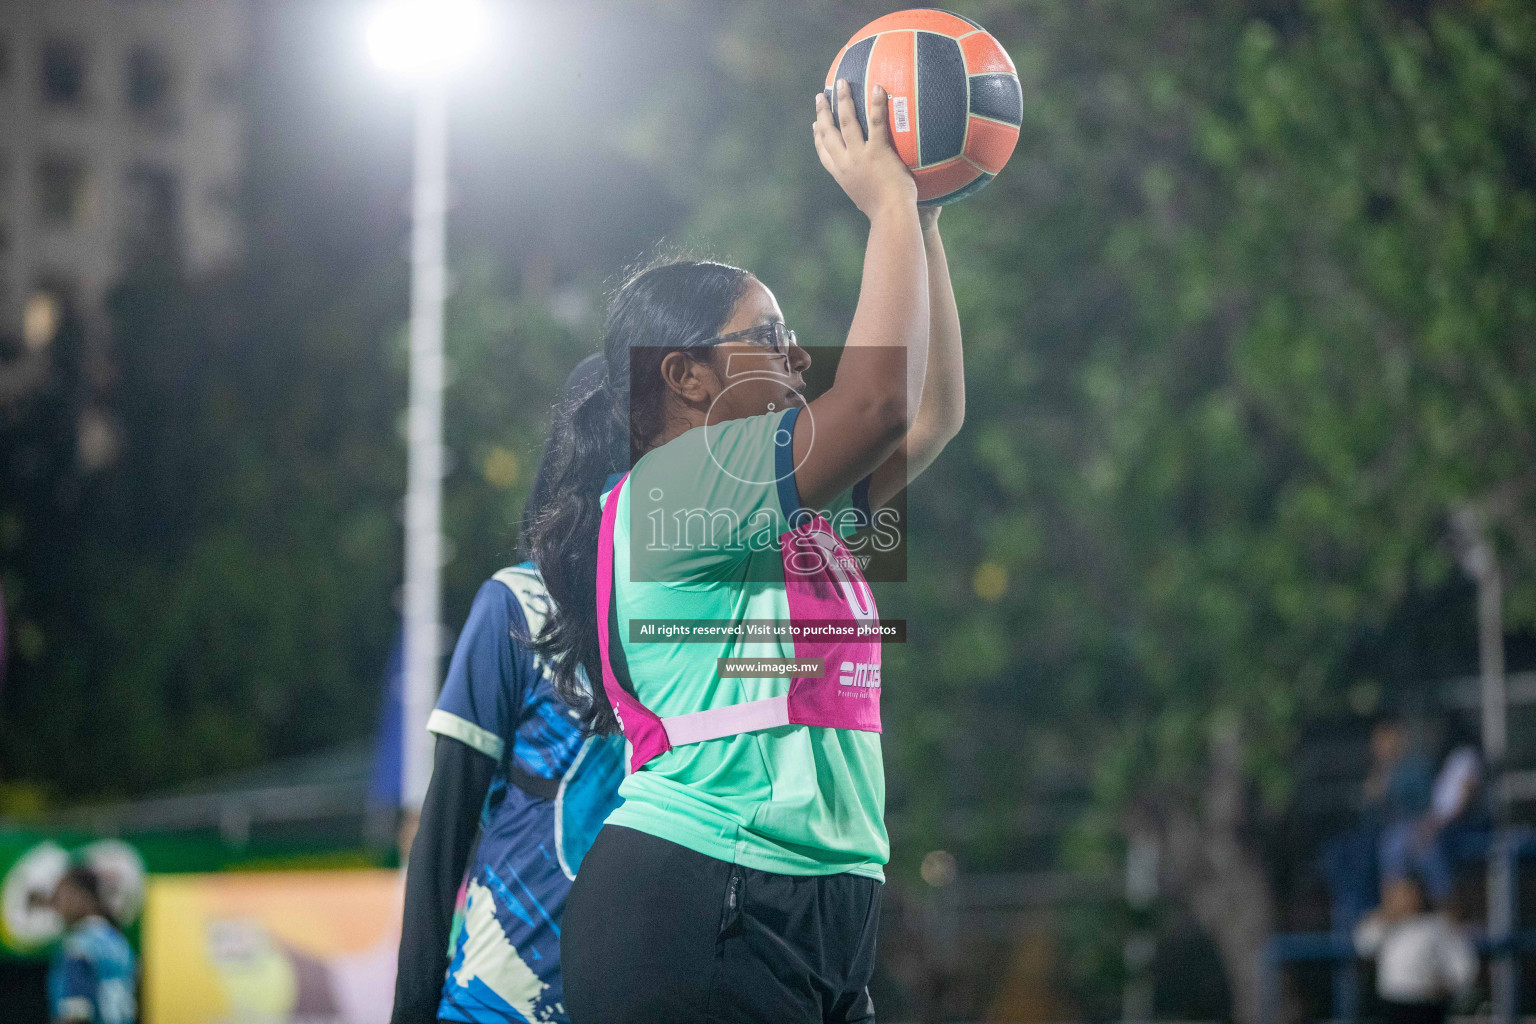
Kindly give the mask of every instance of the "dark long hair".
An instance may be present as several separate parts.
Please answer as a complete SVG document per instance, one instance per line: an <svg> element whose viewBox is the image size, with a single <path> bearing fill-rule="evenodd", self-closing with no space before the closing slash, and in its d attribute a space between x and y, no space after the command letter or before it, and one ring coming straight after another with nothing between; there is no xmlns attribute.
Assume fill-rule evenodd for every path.
<svg viewBox="0 0 1536 1024"><path fill-rule="evenodd" d="M555 611L532 646L551 668L556 694L582 713L586 728L607 735L619 727L602 685L595 588L601 491L608 475L627 470L661 430L665 396L660 375L661 360L672 351L691 349L718 335L733 313L751 275L738 268L715 262L680 260L653 265L628 276L612 298L605 326L603 352L607 372L588 394L577 396L555 417L554 432L545 455L545 489L528 522L528 549L542 574ZM582 667L591 685L584 685L576 673ZM709 360L712 349L700 349L699 358Z"/></svg>
<svg viewBox="0 0 1536 1024"><path fill-rule="evenodd" d="M534 557L531 542L533 525L551 501L558 438L562 427L569 419L575 408L606 380L606 368L603 352L595 352L580 361L567 377L559 399L552 409L550 432L542 451L534 480L526 499L519 529L519 551L524 559L532 561ZM525 643L530 641L525 637L520 637Z"/></svg>
<svg viewBox="0 0 1536 1024"><path fill-rule="evenodd" d="M105 919L115 927L122 928L121 924L108 906L103 891L102 877L94 870L83 863L74 862L70 864L58 883L71 885L87 896L93 906L93 913Z"/></svg>

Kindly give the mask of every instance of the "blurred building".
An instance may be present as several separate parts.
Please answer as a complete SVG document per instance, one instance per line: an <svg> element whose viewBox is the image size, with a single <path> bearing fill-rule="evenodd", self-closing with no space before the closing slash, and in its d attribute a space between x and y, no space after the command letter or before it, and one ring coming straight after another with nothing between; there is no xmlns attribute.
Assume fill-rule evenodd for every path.
<svg viewBox="0 0 1536 1024"><path fill-rule="evenodd" d="M65 306L74 309L99 329L102 300L124 268L143 258L170 256L194 273L216 268L239 253L241 231L235 203L243 162L244 128L236 93L248 35L244 0L0 0L0 332L35 350L48 345Z"/></svg>

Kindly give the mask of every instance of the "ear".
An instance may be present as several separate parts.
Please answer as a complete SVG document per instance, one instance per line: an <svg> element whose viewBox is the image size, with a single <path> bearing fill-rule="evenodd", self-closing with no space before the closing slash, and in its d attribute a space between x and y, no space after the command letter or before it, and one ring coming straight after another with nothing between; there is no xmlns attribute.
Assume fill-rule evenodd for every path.
<svg viewBox="0 0 1536 1024"><path fill-rule="evenodd" d="M680 400L690 405L708 406L721 391L718 377L704 359L693 357L681 351L672 351L663 357L660 367L661 377L666 387Z"/></svg>

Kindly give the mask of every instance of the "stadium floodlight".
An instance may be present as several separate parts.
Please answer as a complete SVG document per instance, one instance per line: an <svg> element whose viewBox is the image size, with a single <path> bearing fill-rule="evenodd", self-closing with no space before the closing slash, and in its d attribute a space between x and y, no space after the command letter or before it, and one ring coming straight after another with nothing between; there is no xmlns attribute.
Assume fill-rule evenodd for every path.
<svg viewBox="0 0 1536 1024"><path fill-rule="evenodd" d="M486 36L487 22L485 10L474 0L395 0L378 10L368 30L368 46L375 62L384 70L412 77L430 77L444 74L465 63L473 56Z"/></svg>
<svg viewBox="0 0 1536 1024"><path fill-rule="evenodd" d="M411 262L408 452L404 565L401 805L408 811L420 812L432 770L432 740L425 727L438 695L443 630L440 619L443 546L441 532L443 457L443 327L446 290L445 244L447 199L447 76L453 69L469 61L488 31L484 11L474 0L395 0L378 10L368 32L368 46L379 67L411 80L415 97Z"/></svg>

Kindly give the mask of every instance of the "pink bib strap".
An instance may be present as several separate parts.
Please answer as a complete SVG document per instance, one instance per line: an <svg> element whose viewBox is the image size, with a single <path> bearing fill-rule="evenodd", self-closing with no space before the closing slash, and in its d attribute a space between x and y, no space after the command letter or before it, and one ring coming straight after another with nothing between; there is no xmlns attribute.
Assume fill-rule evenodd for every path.
<svg viewBox="0 0 1536 1024"><path fill-rule="evenodd" d="M789 699L787 695L735 704L667 718L661 721L671 745L674 747L792 724L789 713Z"/></svg>
<svg viewBox="0 0 1536 1024"><path fill-rule="evenodd" d="M880 732L879 687L880 646L878 640L795 641L795 656L825 655L826 669L821 677L794 678L786 695L698 711L662 719L621 686L612 667L610 621L613 612L615 533L621 493L629 478L627 473L609 493L602 517L597 553L596 590L602 685L630 748L630 767L633 772L673 748L792 724ZM873 597L856 565L845 565L848 555L824 519L819 519L786 535L784 551L786 594L792 618L879 621Z"/></svg>
<svg viewBox="0 0 1536 1024"><path fill-rule="evenodd" d="M610 492L604 508L598 541L596 587L599 645L603 688L631 750L631 771L637 771L648 762L671 748L668 732L661 719L621 686L612 668L609 627L614 587L614 553L615 525L621 492L630 475L626 473Z"/></svg>

